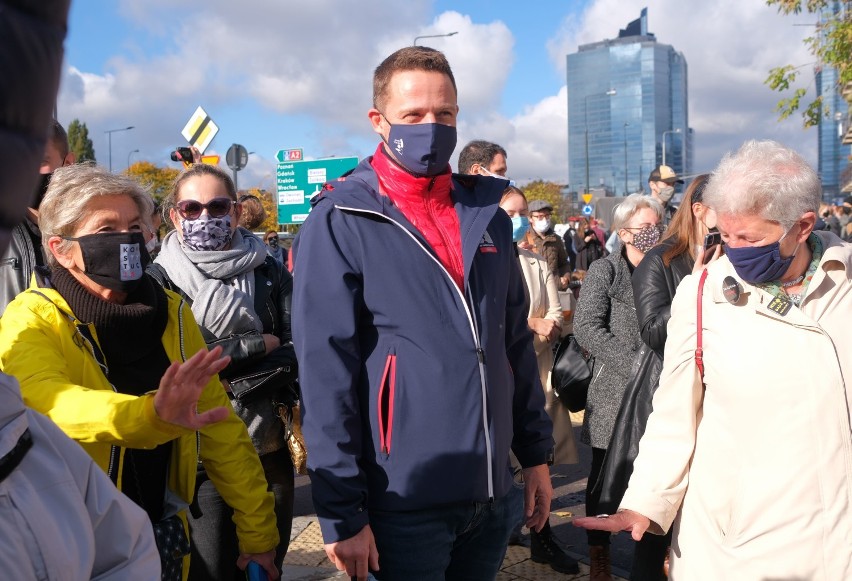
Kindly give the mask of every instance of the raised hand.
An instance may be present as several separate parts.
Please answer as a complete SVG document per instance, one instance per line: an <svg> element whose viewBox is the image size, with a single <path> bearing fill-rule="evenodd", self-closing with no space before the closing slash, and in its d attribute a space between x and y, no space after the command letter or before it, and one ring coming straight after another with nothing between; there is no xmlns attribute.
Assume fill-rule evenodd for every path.
<svg viewBox="0 0 852 581"><path fill-rule="evenodd" d="M198 414L197 404L203 390L212 377L227 366L231 357L220 357L223 348L217 346L209 351L203 349L184 362L173 362L160 381L159 387L154 396L154 408L159 418L166 422L192 430L196 430L225 419L230 411L222 406Z"/></svg>

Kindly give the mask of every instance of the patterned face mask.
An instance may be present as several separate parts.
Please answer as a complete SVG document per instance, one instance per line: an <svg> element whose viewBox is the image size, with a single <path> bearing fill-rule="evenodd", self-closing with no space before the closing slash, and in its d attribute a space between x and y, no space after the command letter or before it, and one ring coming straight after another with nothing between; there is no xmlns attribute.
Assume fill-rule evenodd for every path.
<svg viewBox="0 0 852 581"><path fill-rule="evenodd" d="M661 227L658 224L653 226L647 226L634 233L632 243L642 254L646 253L658 243L660 239L662 231Z"/></svg>
<svg viewBox="0 0 852 581"><path fill-rule="evenodd" d="M218 218L210 217L206 212L194 220L183 220L181 224L183 239L183 244L187 249L195 251L215 251L224 249L230 242L232 237L231 220L230 214Z"/></svg>

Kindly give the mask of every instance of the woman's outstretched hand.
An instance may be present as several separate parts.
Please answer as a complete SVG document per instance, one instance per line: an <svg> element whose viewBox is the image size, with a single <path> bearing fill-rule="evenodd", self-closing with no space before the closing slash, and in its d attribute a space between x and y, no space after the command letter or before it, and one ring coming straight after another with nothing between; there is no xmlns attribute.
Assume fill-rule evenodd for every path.
<svg viewBox="0 0 852 581"><path fill-rule="evenodd" d="M223 349L218 346L209 351L203 349L182 363L174 361L162 377L157 391L154 396L154 408L159 418L166 422L192 430L196 430L225 419L230 411L225 407L217 407L198 414L197 404L203 390L212 377L225 368L230 361L230 356L220 357Z"/></svg>
<svg viewBox="0 0 852 581"><path fill-rule="evenodd" d="M612 515L603 515L573 519L573 525L590 530L602 530L611 532L630 531L634 540L639 541L650 526L650 519L639 513L629 510L624 510Z"/></svg>

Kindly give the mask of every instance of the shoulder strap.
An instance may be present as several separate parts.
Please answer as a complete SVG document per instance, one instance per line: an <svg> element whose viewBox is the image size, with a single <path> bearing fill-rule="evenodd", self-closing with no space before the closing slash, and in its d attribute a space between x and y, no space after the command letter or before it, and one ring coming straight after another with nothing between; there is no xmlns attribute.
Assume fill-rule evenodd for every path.
<svg viewBox="0 0 852 581"><path fill-rule="evenodd" d="M703 269L699 281L697 296L697 341L694 358L699 371L703 384L704 376L703 347L703 292L704 284L708 274L707 269Z"/></svg>

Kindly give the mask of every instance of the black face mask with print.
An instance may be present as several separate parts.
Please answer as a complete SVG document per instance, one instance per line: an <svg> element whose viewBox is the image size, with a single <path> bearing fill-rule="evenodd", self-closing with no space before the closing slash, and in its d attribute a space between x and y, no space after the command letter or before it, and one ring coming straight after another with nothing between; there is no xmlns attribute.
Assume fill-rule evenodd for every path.
<svg viewBox="0 0 852 581"><path fill-rule="evenodd" d="M86 276L99 285L114 291L129 293L137 288L150 261L150 256L145 246L144 238L140 232L107 232L81 236L76 238L66 237L64 239L78 242L82 254Z"/></svg>

